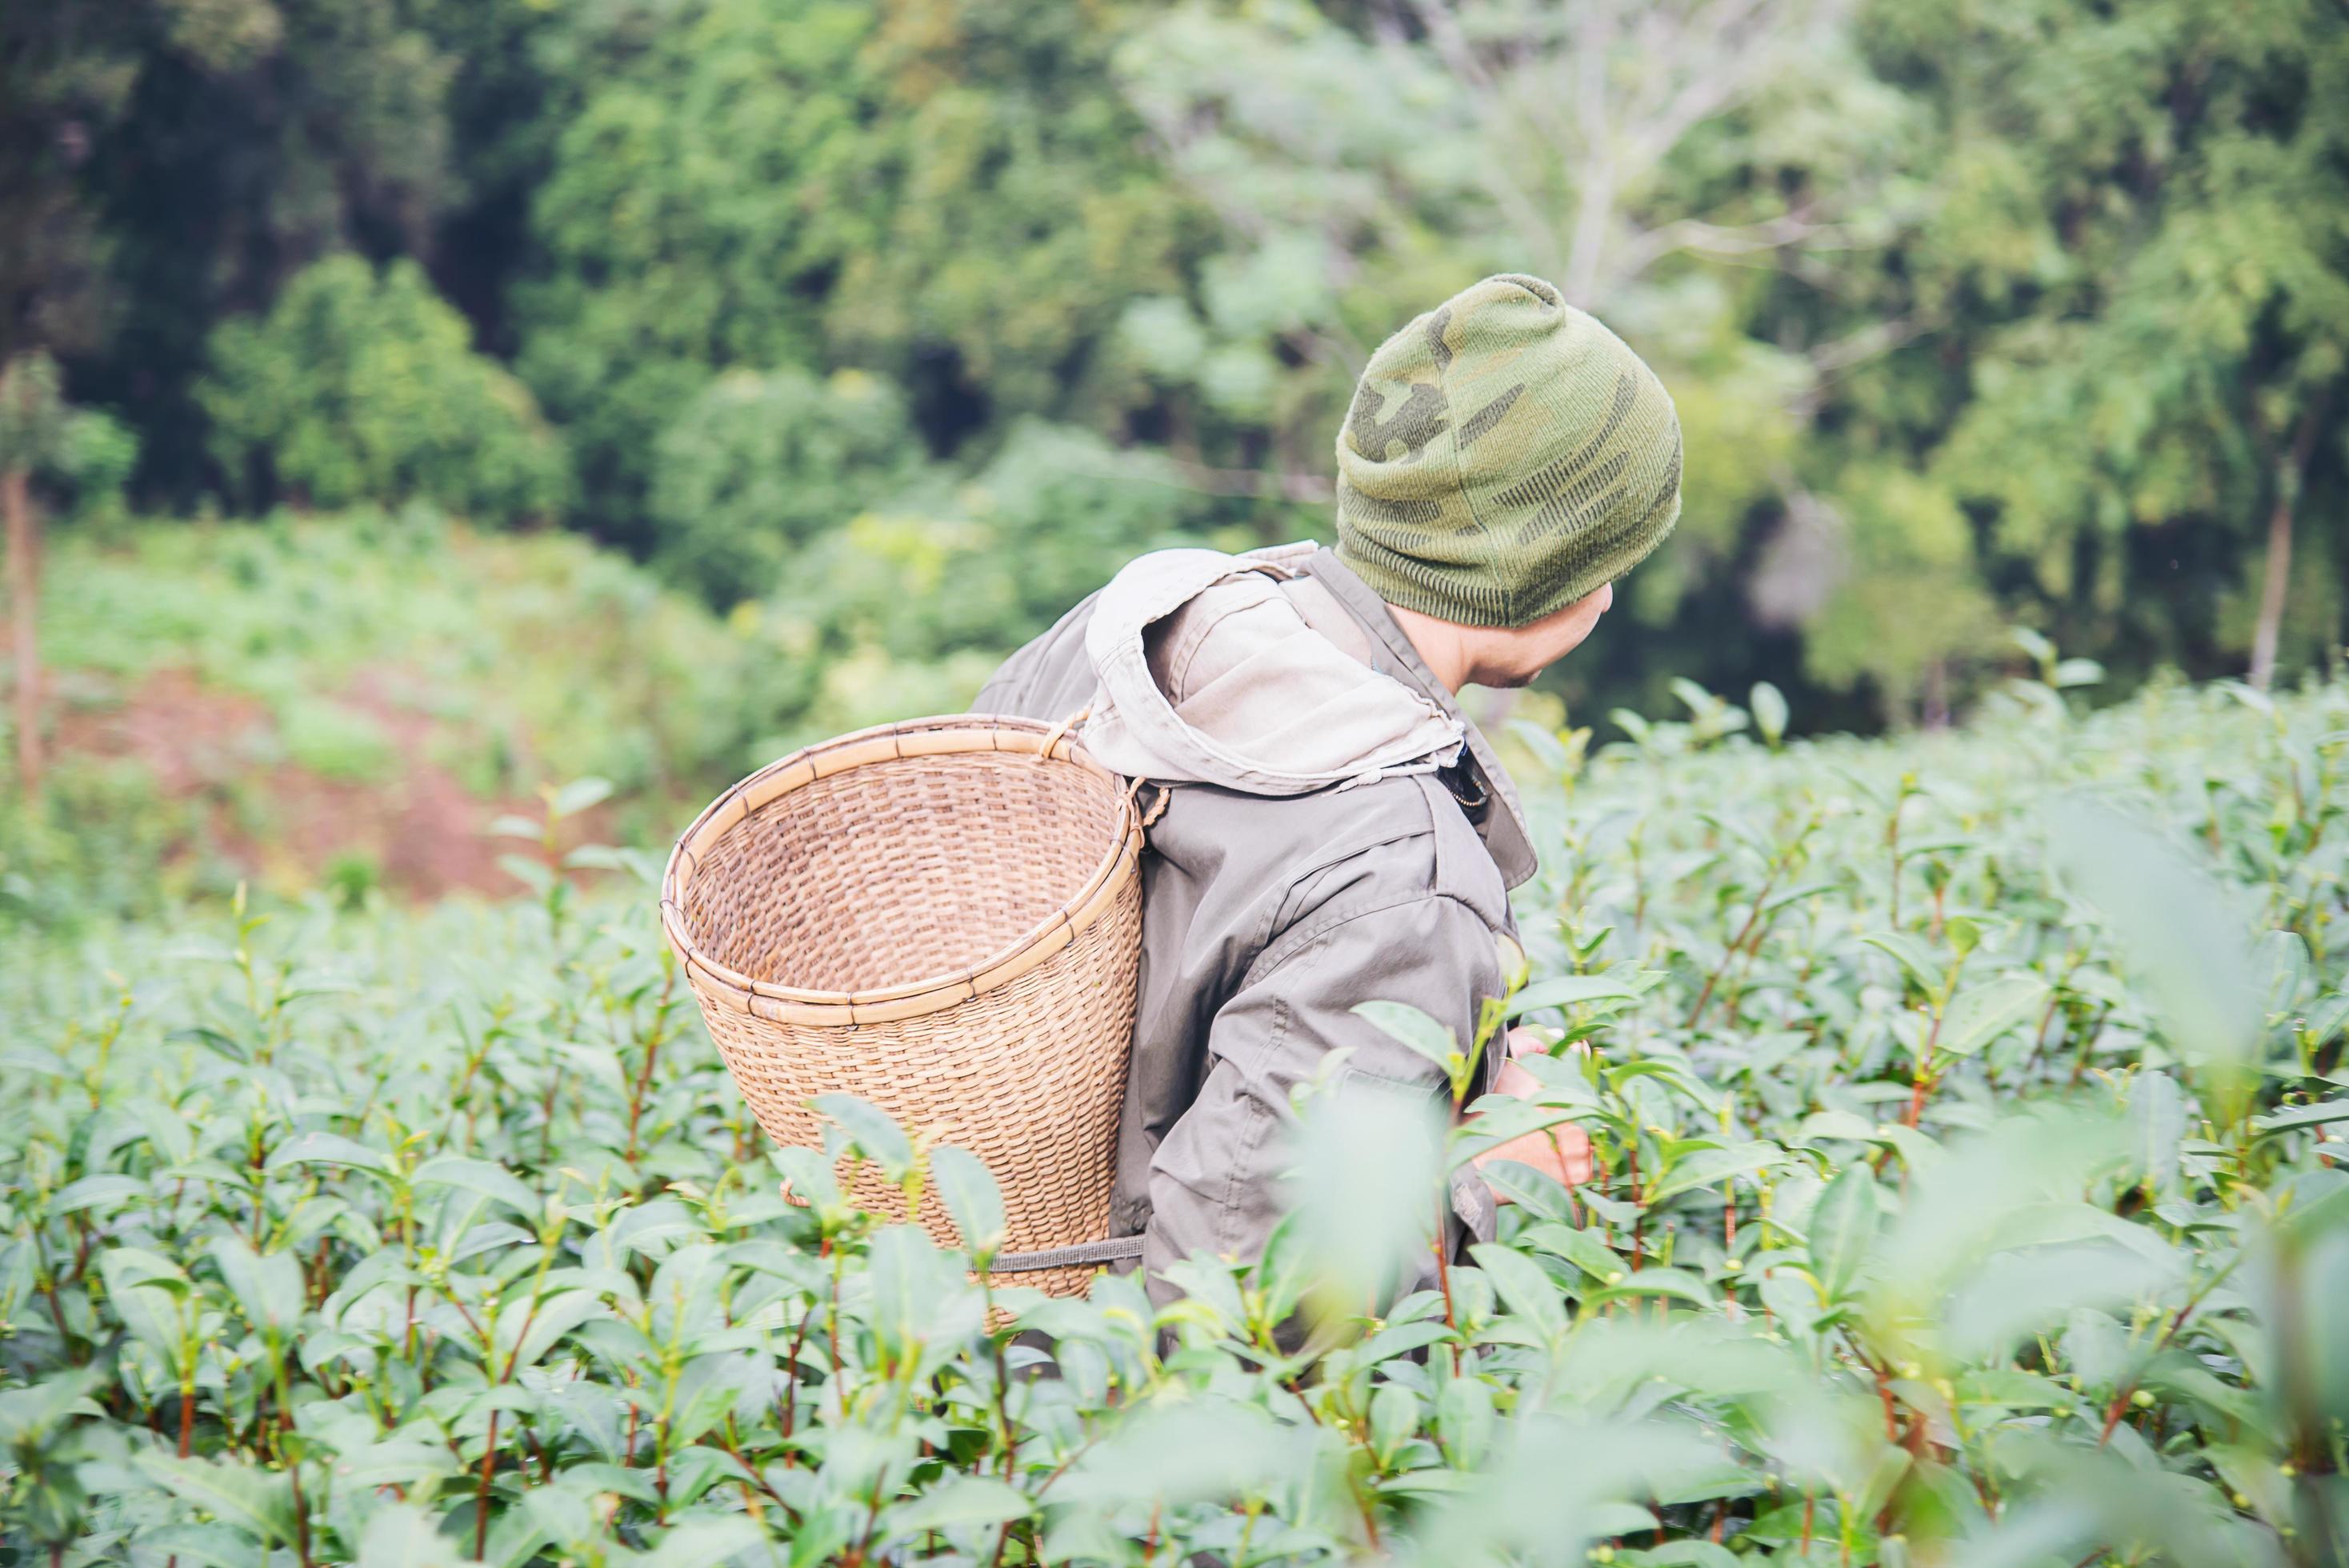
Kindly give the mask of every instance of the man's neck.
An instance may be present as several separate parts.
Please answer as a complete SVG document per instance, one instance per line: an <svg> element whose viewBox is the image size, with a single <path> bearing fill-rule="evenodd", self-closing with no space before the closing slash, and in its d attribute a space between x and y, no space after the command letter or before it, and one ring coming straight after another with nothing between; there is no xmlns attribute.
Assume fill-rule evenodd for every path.
<svg viewBox="0 0 2349 1568"><path fill-rule="evenodd" d="M1475 682L1473 664L1459 634L1460 628L1416 611L1389 603L1386 608L1435 679L1456 698L1463 686Z"/></svg>

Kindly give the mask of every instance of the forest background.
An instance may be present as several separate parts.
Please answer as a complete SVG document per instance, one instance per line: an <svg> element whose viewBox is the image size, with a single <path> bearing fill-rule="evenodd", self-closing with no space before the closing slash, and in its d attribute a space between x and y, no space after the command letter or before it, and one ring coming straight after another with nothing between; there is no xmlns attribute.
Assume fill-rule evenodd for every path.
<svg viewBox="0 0 2349 1568"><path fill-rule="evenodd" d="M1235 548L1330 532L1330 446L1358 369L1384 334L1480 274L1546 274L1655 363L1677 399L1690 451L1684 521L1597 639L1519 709L1548 725L1676 708L1673 682L1788 693L1796 731L1938 724L2023 662L2121 694L2164 671L2288 681L2339 658L2349 602L2349 10L2340 0L1346 0L1134 5L1092 0L127 0L102 5L16 3L0 9L0 449L11 530L12 748L44 788L0 892L30 902L63 861L80 902L131 839L185 882L320 872L347 891L497 886L475 810L583 774L613 783L605 835L657 840L712 789L790 745L861 724L962 706L993 663L1143 549L1193 540Z"/></svg>

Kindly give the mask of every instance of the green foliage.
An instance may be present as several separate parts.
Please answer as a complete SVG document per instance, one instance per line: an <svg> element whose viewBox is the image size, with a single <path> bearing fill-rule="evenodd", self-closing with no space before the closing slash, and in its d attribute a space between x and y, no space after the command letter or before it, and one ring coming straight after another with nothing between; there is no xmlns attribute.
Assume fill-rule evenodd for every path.
<svg viewBox="0 0 2349 1568"><path fill-rule="evenodd" d="M210 802L174 796L160 787L150 769L128 758L98 758L67 751L46 781L44 802L36 809L14 791L0 808L0 925L24 925L54 931L80 928L96 919L162 915L192 889L233 886L236 872L222 860L207 822Z"/></svg>
<svg viewBox="0 0 2349 1568"><path fill-rule="evenodd" d="M965 705L1005 654L1101 585L1133 555L1155 547L1204 541L1241 548L1258 541L1213 528L1228 508L1166 483L1164 476L1081 430L1031 422L1015 430L993 462L950 493L936 480L826 532L806 549L752 624L812 678L788 734L805 739L924 711L950 711Z"/></svg>
<svg viewBox="0 0 2349 1568"><path fill-rule="evenodd" d="M0 469L24 468L36 490L70 521L112 526L127 520L123 491L138 457L138 439L130 430L102 411L74 407L63 398L57 365L47 354L36 351L0 365Z"/></svg>
<svg viewBox="0 0 2349 1568"><path fill-rule="evenodd" d="M0 364L0 469L31 469L56 462L63 449L67 415L56 362L45 353L31 353Z"/></svg>
<svg viewBox="0 0 2349 1568"><path fill-rule="evenodd" d="M1000 1194L975 1160L918 1144L854 1099L829 1098L830 1147L768 1157L662 945L647 892L585 899L538 861L533 902L394 913L372 900L195 910L106 934L111 975L36 931L0 936L14 1094L0 1115L0 1533L79 1563L128 1559L657 1563L1851 1563L2323 1564L2349 1525L2339 1292L2349 1283L2349 1186L2339 1173L2349 807L2349 689L2336 684L2274 703L2238 688L2168 688L2085 719L2038 681L2003 696L1978 731L1899 745L1749 740L1717 698L1536 779L1547 872L1520 905L1535 976L1504 1007L1536 1031L1537 1097L1444 1131L1328 1085L1302 1088L1299 1208L1262 1262L1177 1264L1187 1299L1155 1313L1132 1279L1102 1278L1087 1301L1046 1300L843 1202L833 1160L858 1153L910 1184L927 1172L968 1235L1000 1235ZM1590 1134L1598 1175L1571 1192L1519 1166L1493 1172L1519 1200L1436 1292L1381 1300L1394 1265L1432 1230L1444 1169L1520 1127L1565 1119ZM529 863L603 785L550 790ZM1040 1377L1024 1330L1051 1336L1059 1375Z"/></svg>
<svg viewBox="0 0 2349 1568"><path fill-rule="evenodd" d="M325 778L378 783L388 782L397 759L396 749L382 727L365 714L330 700L293 693L278 712L279 737L289 760Z"/></svg>
<svg viewBox="0 0 2349 1568"><path fill-rule="evenodd" d="M2034 3L1996 21L1961 3L1873 7L1863 30L1883 69L1930 107L1946 136L1952 192L1908 249L1921 265L1910 297L1965 360L1962 380L1941 387L1940 442L1925 465L1934 486L1986 516L1997 576L2020 577L2077 644L2176 654L2209 645L2251 645L2256 566L2273 514L2299 512L2307 547L2325 563L2295 573L2285 665L2321 663L2341 636L2339 531L2310 526L2338 490L2341 452L2318 446L2349 385L2349 246L2331 215L2349 201L2349 125L2334 108L2349 88L2349 46L2335 18L2292 0L2224 7L2179 0L2114 11ZM2179 558L2198 558L2220 581L2178 582Z"/></svg>
<svg viewBox="0 0 2349 1568"><path fill-rule="evenodd" d="M2174 665L2197 677L2323 668L2349 627L2341 512L2349 492L2349 246L2333 217L2349 200L2349 43L2328 0L1853 0L1609 5L1574 21L1513 0L1223 0L1040 5L1019 0L129 0L99 7L15 7L0 32L0 357L43 347L64 359L72 397L136 433L139 502L390 504L415 494L487 521L556 516L733 604L840 563L842 526L871 514L966 521L941 496L986 470L1034 419L1082 429L1162 481L1151 536L1189 526L1193 496L1260 542L1326 526L1332 439L1360 366L1384 334L1484 272L1542 271L1623 333L1674 391L1690 453L1680 535L1630 579L1609 634L1548 681L1573 706L1664 705L1667 675L1788 689L1813 727L1938 719L1995 686L2018 621L2102 662L2119 690ZM818 385L846 370L897 388L916 442L821 482L794 436L756 429L736 376ZM426 267L464 330L408 284L344 284L331 345L251 348L253 328L343 252ZM802 686L943 693L937 656L882 670L846 643L843 667L801 672ZM53 507L112 511L109 486L58 482ZM560 454L501 375L509 370L543 408ZM999 623L997 653L1041 627L1031 614ZM1021 563L1040 582L1062 557L1048 543Z"/></svg>
<svg viewBox="0 0 2349 1568"><path fill-rule="evenodd" d="M212 422L214 454L240 494L251 500L284 493L319 508L423 500L493 526L549 515L562 500L566 478L562 449L520 382L471 349L466 322L440 299L415 263L397 261L378 274L363 259L346 255L321 261L292 281L264 320L226 322L213 336L212 377L198 393Z"/></svg>
<svg viewBox="0 0 2349 1568"><path fill-rule="evenodd" d="M125 492L139 459L140 444L135 431L100 409L77 409L68 415L61 436L60 448L47 474L50 483L61 495L63 514L69 522L119 528L129 521Z"/></svg>
<svg viewBox="0 0 2349 1568"><path fill-rule="evenodd" d="M1981 566L1969 523L1948 491L1901 466L1854 464L1840 477L1837 532L1846 575L1809 624L1804 656L1809 673L1841 687L1872 679L1891 701L1904 708L1912 704L1933 665L1960 652L1975 658L1998 645L1999 609L1981 582Z"/></svg>
<svg viewBox="0 0 2349 1568"><path fill-rule="evenodd" d="M956 440L988 417L1057 410L1071 399L1065 378L1128 288L1163 272L1168 200L1132 146L1131 120L1099 69L1108 39L1087 11L995 1L877 8L830 0L697 0L677 10L624 7L582 20L574 43L594 69L533 205L542 263L519 290L522 373L574 434L591 516L610 533L636 538L657 436L717 371L867 366L907 386L940 439Z"/></svg>
<svg viewBox="0 0 2349 1568"><path fill-rule="evenodd" d="M1218 505L1168 487L1096 438L1055 427L1025 428L976 481L948 490L934 472L887 506L826 527L770 597L742 602L723 620L650 572L569 534L480 535L424 506L198 527L154 521L57 534L49 552L41 636L74 742L36 814L0 814L0 875L23 874L26 889L73 883L87 898L20 895L42 921L158 907L194 890L225 891L244 868L282 889L329 872L316 833L297 833L276 808L285 789L311 797L310 781L363 786L395 813L422 788L459 808L528 793L548 778L594 774L615 785L614 830L634 843L664 840L699 800L792 746L867 723L967 707L1010 643L1106 578L1134 551L1181 542L1245 542L1214 528Z"/></svg>
<svg viewBox="0 0 2349 1568"><path fill-rule="evenodd" d="M1197 248L1206 216L1174 186L1144 142L1144 129L1109 67L1123 31L1148 9L1120 4L1040 7L1016 0L925 0L885 8L868 60L880 93L875 124L833 193L856 218L860 242L845 255L824 316L831 353L850 363L876 362L934 400L939 435L950 441L981 418L999 425L1028 415L1076 416L1102 428L1120 402L1090 364L1122 307L1139 290L1174 285L1185 253Z"/></svg>
<svg viewBox="0 0 2349 1568"><path fill-rule="evenodd" d="M428 253L437 215L474 173L451 168L449 87L458 66L449 14L463 11L531 12L530 0L450 5L440 0L127 0L98 7L11 6L0 21L0 232L12 237L0 262L0 356L31 344L69 358L76 400L119 409L141 438L146 495L191 504L211 489L203 415L192 397L212 331L230 315L264 307L302 263L347 244L376 255Z"/></svg>
<svg viewBox="0 0 2349 1568"><path fill-rule="evenodd" d="M919 465L923 452L896 388L866 373L843 370L823 382L797 370L764 374L734 370L715 380L681 411L658 441L650 505L660 530L657 561L720 607L771 592L815 537L838 528L905 483Z"/></svg>
<svg viewBox="0 0 2349 1568"><path fill-rule="evenodd" d="M859 77L854 62L871 24L859 7L812 5L793 19L751 0L728 0L642 29L642 37L613 38L618 70L595 84L562 132L553 170L533 197L533 230L548 262L518 294L523 332L519 368L552 414L570 428L589 505L636 503L645 491L658 435L722 365L768 368L816 363L821 273L837 253L828 203L813 202L823 171L847 159L856 132Z"/></svg>

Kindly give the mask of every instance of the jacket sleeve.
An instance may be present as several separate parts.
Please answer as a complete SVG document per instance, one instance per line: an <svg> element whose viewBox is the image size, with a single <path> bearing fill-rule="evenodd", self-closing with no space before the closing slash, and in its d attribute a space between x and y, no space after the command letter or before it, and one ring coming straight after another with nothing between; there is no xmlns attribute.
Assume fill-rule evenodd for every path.
<svg viewBox="0 0 2349 1568"><path fill-rule="evenodd" d="M1361 1002L1385 1000L1412 1004L1465 1040L1472 1038L1479 999L1500 992L1499 962L1491 928L1475 911L1453 897L1431 892L1390 903L1314 913L1296 923L1264 949L1244 982L1212 1019L1204 1087L1154 1152L1150 1177L1151 1212L1143 1262L1154 1299L1163 1305L1181 1293L1159 1276L1166 1265L1199 1252L1252 1262L1283 1213L1281 1182L1290 1165L1291 1088L1311 1078L1330 1051L1351 1047L1345 1073L1446 1103L1448 1089L1441 1069L1350 1010ZM1481 1207L1484 1235L1490 1237L1491 1197L1473 1173L1454 1184L1453 1248L1460 1244L1462 1222ZM1432 1255L1422 1284L1435 1284Z"/></svg>

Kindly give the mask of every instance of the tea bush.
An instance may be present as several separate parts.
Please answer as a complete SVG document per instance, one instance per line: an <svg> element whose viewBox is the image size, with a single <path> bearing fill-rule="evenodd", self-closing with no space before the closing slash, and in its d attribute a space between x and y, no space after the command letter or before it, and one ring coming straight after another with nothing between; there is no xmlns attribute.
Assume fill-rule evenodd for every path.
<svg viewBox="0 0 2349 1568"><path fill-rule="evenodd" d="M1545 1041L1543 1110L1589 1130L1599 1173L1577 1191L1505 1167L1516 1202L1438 1291L1381 1302L1377 1285L1455 1160L1536 1113L1448 1130L1306 1096L1297 1218L1257 1267L1192 1259L1181 1303L1156 1312L1133 1279L1103 1277L1088 1301L1047 1300L984 1274L999 1202L977 1164L838 1101L835 1145L933 1184L975 1254L843 1204L822 1155L767 1150L730 1088L660 943L647 896L584 898L525 857L536 902L404 914L306 903L49 938L18 932L0 970L9 1096L0 1111L2 1559L169 1564L1311 1563L2333 1563L2348 1541L2349 1183L2338 1171L2349 829L2349 686L2271 700L2242 688L2161 688L2095 717L2067 711L2054 659L1969 731L1889 743L1779 743L1784 706L1764 687L1743 708L1689 687L1685 720L1620 719L1636 738L1593 750L1588 731L1520 737L1557 777L1532 794L1547 870L1519 899L1532 975L1504 1006ZM1381 1022L1461 1069L1470 1049L1389 1008Z"/></svg>

